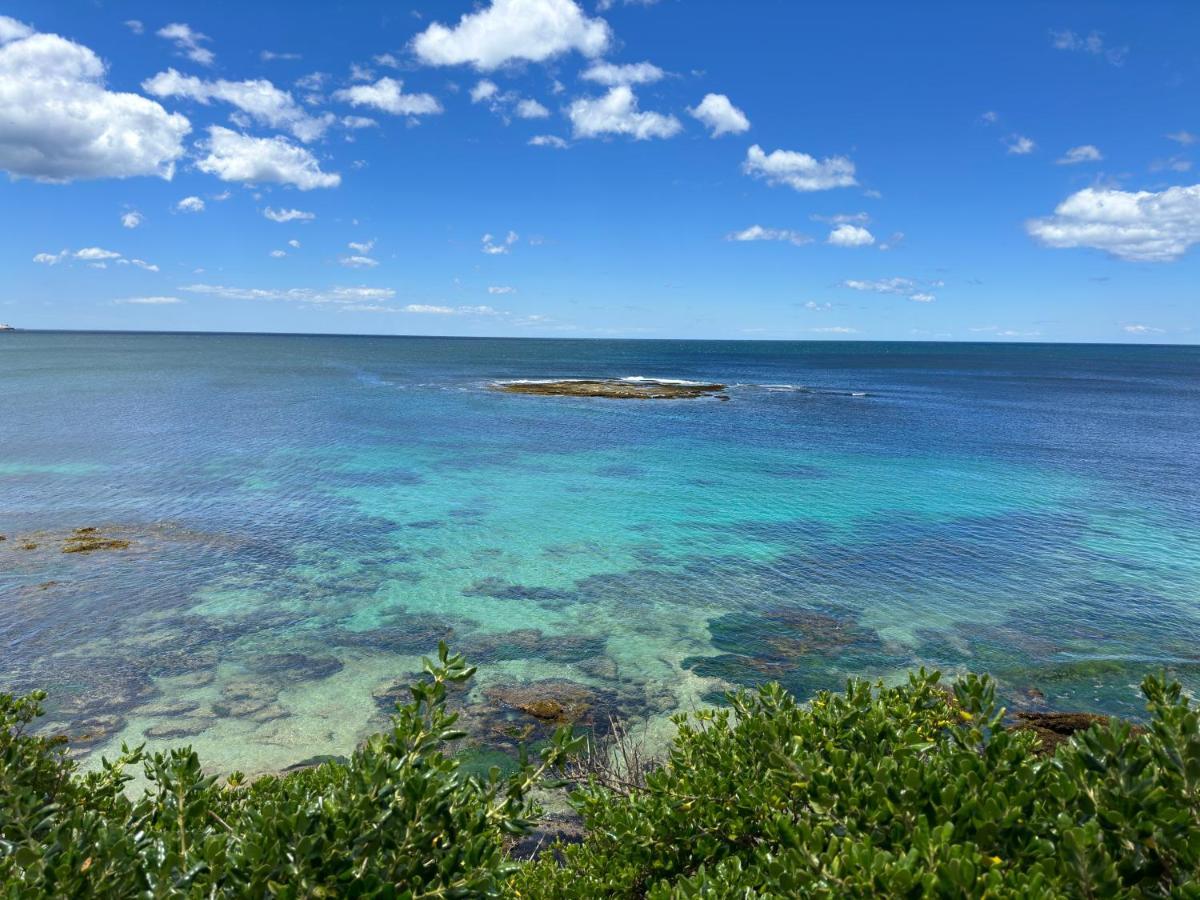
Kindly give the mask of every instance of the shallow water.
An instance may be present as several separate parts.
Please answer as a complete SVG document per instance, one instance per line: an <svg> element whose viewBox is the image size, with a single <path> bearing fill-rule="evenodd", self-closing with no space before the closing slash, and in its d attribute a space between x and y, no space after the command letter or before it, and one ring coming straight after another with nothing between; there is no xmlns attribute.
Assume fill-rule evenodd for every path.
<svg viewBox="0 0 1200 900"><path fill-rule="evenodd" d="M467 707L487 744L509 746L521 713L492 714L519 684L551 678L588 687L599 718L614 710L657 728L669 713L715 700L725 687L776 678L804 697L856 674L891 678L916 665L993 672L1012 704L1138 714L1137 683L1146 671L1166 667L1192 690L1200 684L1200 348L919 344L493 340L276 336L17 333L0 338L0 691L48 688L51 726L74 736L79 750L112 754L122 741L195 745L215 769L274 770L320 754L342 754L383 724L392 689L443 636L482 667ZM730 383L730 401L623 401L510 395L488 389L493 379L595 377L672 378ZM128 550L62 554L62 538L84 525L132 542Z"/></svg>

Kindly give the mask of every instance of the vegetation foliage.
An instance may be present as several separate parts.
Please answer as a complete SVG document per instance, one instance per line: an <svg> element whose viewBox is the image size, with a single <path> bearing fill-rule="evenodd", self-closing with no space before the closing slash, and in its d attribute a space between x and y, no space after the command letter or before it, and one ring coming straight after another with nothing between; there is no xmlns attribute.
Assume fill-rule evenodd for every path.
<svg viewBox="0 0 1200 900"><path fill-rule="evenodd" d="M1200 719L1179 686L1151 676L1142 683L1150 718L1144 730L1114 721L1080 733L1046 757L1030 732L1006 728L991 680L971 675L945 690L936 673L916 672L900 687L851 682L843 695L823 693L804 706L776 685L731 696L731 707L677 718L678 734L663 764L632 779L611 776L597 763L570 769L578 787L571 797L588 829L581 844L557 845L531 862L514 862L503 849L537 814L530 792L560 771L582 743L561 729L536 765L527 759L508 778L468 776L445 749L462 736L445 704L447 683L467 680L474 670L443 647L387 732L366 742L349 760L247 784L236 774L223 783L205 773L190 748L149 756L137 748L85 775L65 756L62 741L28 733L44 697L0 695L0 897L173 897L179 896L632 898L903 897L1200 897ZM148 787L132 797L128 768L142 763Z"/></svg>

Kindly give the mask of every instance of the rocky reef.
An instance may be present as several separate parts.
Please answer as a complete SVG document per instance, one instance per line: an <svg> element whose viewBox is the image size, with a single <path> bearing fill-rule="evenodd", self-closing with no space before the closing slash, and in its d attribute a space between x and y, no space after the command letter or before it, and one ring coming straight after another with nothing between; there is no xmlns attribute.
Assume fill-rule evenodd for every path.
<svg viewBox="0 0 1200 900"><path fill-rule="evenodd" d="M496 382L493 387L502 392L546 396L564 396L618 399L692 399L710 396L726 401L725 384L670 381L615 379L565 379L561 380L525 380Z"/></svg>

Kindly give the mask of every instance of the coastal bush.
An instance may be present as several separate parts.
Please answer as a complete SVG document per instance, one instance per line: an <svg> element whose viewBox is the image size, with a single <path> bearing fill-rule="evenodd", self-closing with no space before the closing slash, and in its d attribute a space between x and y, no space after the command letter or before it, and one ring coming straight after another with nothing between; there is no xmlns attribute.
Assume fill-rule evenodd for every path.
<svg viewBox="0 0 1200 900"><path fill-rule="evenodd" d="M970 675L945 691L937 674L921 671L897 688L852 681L844 694L822 693L804 707L776 684L733 696L731 708L681 717L669 758L637 789L614 791L593 780L573 795L587 829L582 843L554 848L518 872L509 889L520 898L858 897L1107 897L1200 896L1200 732L1196 713L1178 687L1151 676L1142 684L1151 719L1144 731L1119 722L1096 724L1047 756L1031 731L1007 728L990 679Z"/></svg>
<svg viewBox="0 0 1200 900"><path fill-rule="evenodd" d="M64 754L64 741L26 733L45 696L39 692L20 699L0 694L0 895L8 898L229 896L446 898L496 896L515 867L503 850L509 837L527 829L535 812L529 792L578 745L566 729L558 731L537 767L523 755L515 771L504 779L495 767L483 778L464 774L445 746L463 736L445 705L447 684L469 680L475 670L442 645L436 662L425 662L426 678L411 686L412 702L398 706L391 730L371 738L345 763L330 762L283 777L265 777L248 784L237 773L223 783L202 771L200 760L190 748L149 755L125 747L119 759L104 762L99 771L82 774ZM139 796L128 797L129 767L141 763L148 785Z"/></svg>
<svg viewBox="0 0 1200 900"><path fill-rule="evenodd" d="M149 756L135 748L85 774L65 754L64 741L28 732L45 697L0 695L0 897L509 897L538 898L998 897L1200 897L1200 718L1178 685L1151 676L1142 683L1150 717L1144 729L1116 721L1096 723L1048 753L1032 731L1008 727L990 679L968 675L947 690L936 673L914 673L899 687L851 681L843 694L823 693L803 705L776 684L730 696L730 707L677 717L678 733L663 763L645 772L641 755L626 756L617 779L601 761L567 763L583 743L560 729L536 766L523 756L512 775L470 776L446 750L462 736L446 706L447 685L468 680L475 670L443 646L388 731L367 741L350 759L248 783L237 774L219 783L188 748ZM513 862L504 849L533 823L532 791L563 768L579 785L571 797L587 828L582 843L553 846L533 862ZM141 763L148 784L139 794L130 790L129 767Z"/></svg>

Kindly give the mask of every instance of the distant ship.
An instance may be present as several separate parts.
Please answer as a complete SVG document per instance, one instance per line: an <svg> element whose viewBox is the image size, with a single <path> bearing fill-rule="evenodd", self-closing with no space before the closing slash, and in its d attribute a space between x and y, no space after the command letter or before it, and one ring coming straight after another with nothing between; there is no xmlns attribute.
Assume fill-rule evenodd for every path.
<svg viewBox="0 0 1200 900"><path fill-rule="evenodd" d="M10 325L4 323L0 323L0 332L11 332L16 331L16 328Z"/></svg>

